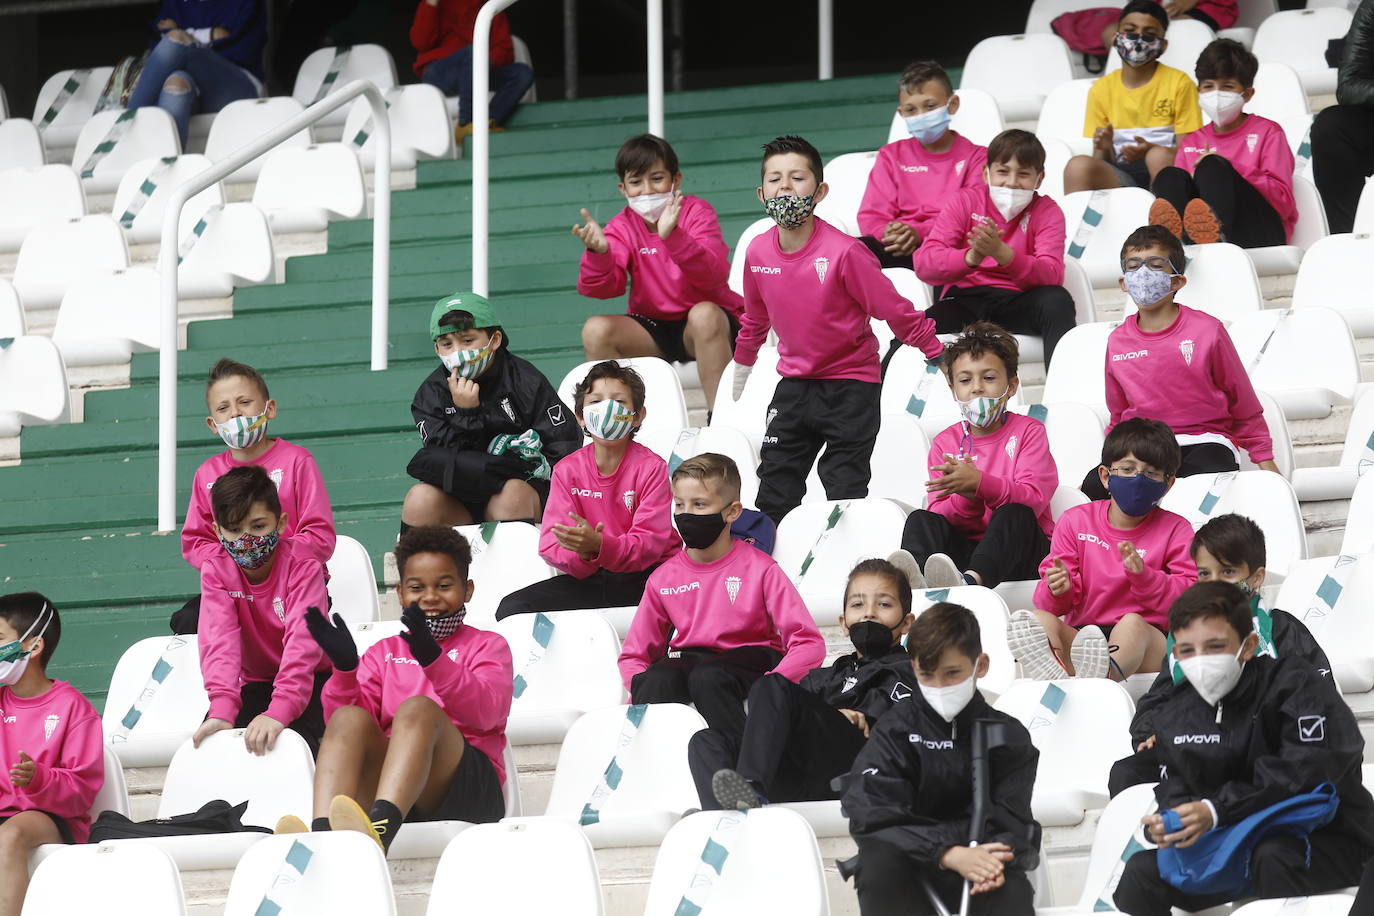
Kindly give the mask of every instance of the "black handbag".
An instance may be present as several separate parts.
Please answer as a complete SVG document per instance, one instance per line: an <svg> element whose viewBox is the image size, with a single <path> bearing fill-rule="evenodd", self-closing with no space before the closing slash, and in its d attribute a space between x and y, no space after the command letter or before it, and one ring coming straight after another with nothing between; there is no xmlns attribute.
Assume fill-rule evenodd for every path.
<svg viewBox="0 0 1374 916"><path fill-rule="evenodd" d="M101 813L92 825L89 843L97 843L107 840L248 832L272 833L267 828L243 825L241 818L248 805L247 800L235 806L222 799L207 801L198 811L167 818L136 822L117 812L108 810Z"/></svg>

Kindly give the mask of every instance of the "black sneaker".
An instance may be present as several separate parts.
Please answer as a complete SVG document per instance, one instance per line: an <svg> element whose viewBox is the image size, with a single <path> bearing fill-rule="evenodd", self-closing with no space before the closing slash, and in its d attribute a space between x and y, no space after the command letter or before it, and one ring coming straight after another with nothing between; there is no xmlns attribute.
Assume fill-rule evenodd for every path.
<svg viewBox="0 0 1374 916"><path fill-rule="evenodd" d="M721 769L714 774L712 781L712 791L718 803L726 810L748 810L766 805L768 801L759 794L751 783L733 769Z"/></svg>

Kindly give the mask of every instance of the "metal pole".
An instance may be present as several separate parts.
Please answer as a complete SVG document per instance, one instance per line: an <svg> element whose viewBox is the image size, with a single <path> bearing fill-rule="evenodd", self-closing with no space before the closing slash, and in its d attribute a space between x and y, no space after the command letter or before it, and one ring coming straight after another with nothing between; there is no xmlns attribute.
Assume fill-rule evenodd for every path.
<svg viewBox="0 0 1374 916"><path fill-rule="evenodd" d="M663 48L663 0L647 0L647 35L648 129L650 133L660 137L664 137L664 71Z"/></svg>
<svg viewBox="0 0 1374 916"><path fill-rule="evenodd" d="M671 75L670 84L673 92L684 91L685 53L685 35L684 12L685 0L670 0L670 15L671 25L670 29L671 47L670 69Z"/></svg>
<svg viewBox="0 0 1374 916"><path fill-rule="evenodd" d="M578 99L578 69L577 0L563 0L564 79L564 98L569 99Z"/></svg>
<svg viewBox="0 0 1374 916"><path fill-rule="evenodd" d="M834 7L833 0L818 0L818 31L819 35L818 50L818 80L832 80L834 76L834 23L833 19Z"/></svg>
<svg viewBox="0 0 1374 916"><path fill-rule="evenodd" d="M472 255L471 290L481 296L489 295L488 274L489 252L489 122L490 32L495 15L514 4L518 0L488 0L479 11L474 27L473 47L472 114Z"/></svg>
<svg viewBox="0 0 1374 916"><path fill-rule="evenodd" d="M367 99L371 111L375 143L373 289L371 368L379 371L387 367L391 165L391 136L388 114L382 93L369 82L354 80L292 118L257 137L223 159L171 189L163 215L158 269L160 274L159 425L157 530L170 532L176 528L176 446L178 363L179 249L178 233L181 213L188 200L256 158L361 95Z"/></svg>

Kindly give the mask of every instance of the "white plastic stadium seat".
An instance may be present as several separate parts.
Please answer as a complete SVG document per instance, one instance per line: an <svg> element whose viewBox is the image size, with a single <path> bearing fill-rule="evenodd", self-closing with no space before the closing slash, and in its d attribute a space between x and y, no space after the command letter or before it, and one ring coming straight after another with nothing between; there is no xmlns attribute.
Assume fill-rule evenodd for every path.
<svg viewBox="0 0 1374 916"><path fill-rule="evenodd" d="M876 160L877 151L844 153L826 163L824 169L825 181L829 189L827 196L816 206L816 216L854 237L861 235L857 218L863 196L867 186L870 173Z"/></svg>
<svg viewBox="0 0 1374 916"><path fill-rule="evenodd" d="M1066 194L1063 180L1064 170L1074 153L1070 144L1060 139L1048 138L1039 138L1046 153L1043 180L1038 190L1043 195L1052 199L1061 206Z"/></svg>
<svg viewBox="0 0 1374 916"><path fill-rule="evenodd" d="M527 44L520 36L512 34L512 42L515 62L523 63L530 67L532 71L537 72ZM531 83L530 88L520 100L520 104L530 104L538 102L537 81Z"/></svg>
<svg viewBox="0 0 1374 916"><path fill-rule="evenodd" d="M1365 693L1374 688L1374 616L1368 612L1374 597L1374 559L1367 555L1360 556L1320 557L1293 564L1282 586L1276 604L1301 619L1327 654L1332 666L1332 673L1343 694Z"/></svg>
<svg viewBox="0 0 1374 916"><path fill-rule="evenodd" d="M1108 337L1120 322L1096 322L1091 324L1081 324L1070 330L1060 341L1055 353L1055 359L1048 369L1042 396L1045 403L1078 402L1097 410L1105 425L1108 418L1105 394L1104 367Z"/></svg>
<svg viewBox="0 0 1374 916"><path fill-rule="evenodd" d="M1207 313L1228 324L1240 316L1261 310L1263 306L1263 295L1253 262L1244 249L1229 243L1185 246L1187 287L1178 296L1194 308ZM1128 295L1123 302L1123 317L1135 314L1138 308Z"/></svg>
<svg viewBox="0 0 1374 916"><path fill-rule="evenodd" d="M0 170L11 168L36 168L45 164L45 154L41 136L32 122L26 119L0 117Z"/></svg>
<svg viewBox="0 0 1374 916"><path fill-rule="evenodd" d="M776 346L762 346L738 401L733 398L733 379L738 366L732 361L727 365L718 387L712 415L711 426L725 426L742 431L756 453L765 434L768 419L767 414L780 378L777 371L779 355Z"/></svg>
<svg viewBox="0 0 1374 916"><path fill-rule="evenodd" d="M235 288L273 282L276 274L275 246L266 214L251 202L233 202L205 213L206 228L184 257L178 271L178 287L182 299L228 297ZM183 236L180 250L185 251L187 239Z"/></svg>
<svg viewBox="0 0 1374 916"><path fill-rule="evenodd" d="M705 453L713 453L725 455L735 461L741 477L741 502L747 508L755 509L759 482L757 472L758 458L756 452L757 442L751 442L744 432L729 426L714 425L700 428L685 428L680 434L669 462L670 473L683 460Z"/></svg>
<svg viewBox="0 0 1374 916"><path fill-rule="evenodd" d="M1200 474L1178 479L1160 503L1161 507L1183 516L1196 530L1212 518L1229 513L1238 513L1249 517L1264 531L1268 572L1280 576L1286 575L1291 566L1307 556L1305 528L1300 508L1291 484L1281 476L1268 471L1253 470L1213 474Z"/></svg>
<svg viewBox="0 0 1374 916"><path fill-rule="evenodd" d="M385 92L391 133L391 162L393 170L410 170L415 168L417 161L454 158L454 132L444 95L438 88L424 83L395 87ZM349 108L341 140L357 149L365 170L371 170L376 160L375 130L371 126L371 110L366 99L359 97ZM364 142L358 145L357 137L366 130Z"/></svg>
<svg viewBox="0 0 1374 916"><path fill-rule="evenodd" d="M665 459L670 456L680 430L688 425L687 410L680 380L670 363L656 357L638 357L616 360L620 365L635 368L645 383L645 415L635 439ZM566 373L558 388L561 401L571 409L575 402L574 389L598 361L588 361ZM576 422L576 417L569 417L570 422Z"/></svg>
<svg viewBox="0 0 1374 916"><path fill-rule="evenodd" d="M95 115L84 126L74 148L72 164L80 176L87 168L94 173L89 177L82 177L83 185L90 192L109 192L115 190L124 174L132 164L146 158L176 156L182 152L175 124L170 114L154 105L136 109L131 123L109 152L93 163L91 159L98 145L106 141L119 117L125 113L123 109L108 110Z"/></svg>
<svg viewBox="0 0 1374 916"><path fill-rule="evenodd" d="M686 809L699 807L699 800L687 763L686 746L692 735L706 726L698 712L681 704L652 704L642 708L643 718L637 731L629 725L628 713L639 708L620 706L590 711L578 719L568 731L561 748L545 814L581 823L594 847L657 845ZM621 774L616 788L597 800L595 816L587 811L613 762Z"/></svg>
<svg viewBox="0 0 1374 916"><path fill-rule="evenodd" d="M1291 437L1282 408L1273 396L1264 391L1255 391L1264 411L1264 419L1271 438L1274 455L1274 461L1281 474L1292 483L1295 463ZM1241 450L1239 457L1240 470L1256 470L1259 466L1249 458L1248 454Z"/></svg>
<svg viewBox="0 0 1374 916"><path fill-rule="evenodd" d="M1374 239L1367 235L1344 233L1322 238L1308 250L1298 271L1292 298L1292 307L1297 311L1317 306L1332 309L1344 315L1355 338L1374 336L1374 302L1369 302L1362 294L1359 264L1374 262Z"/></svg>
<svg viewBox="0 0 1374 916"><path fill-rule="evenodd" d="M1091 139L1084 136L1083 130L1089 91L1096 79L1076 79L1061 83L1050 92L1040 112L1035 133L1042 143L1048 140L1058 140L1066 143L1074 154L1090 155L1092 151Z"/></svg>
<svg viewBox="0 0 1374 916"><path fill-rule="evenodd" d="M1087 916L1095 912L1116 912L1113 897L1125 859L1137 851L1154 848L1144 840L1140 819L1158 810L1153 784L1141 784L1127 788L1106 804L1096 827L1081 893L1076 903L1070 906L1036 909L1037 916Z"/></svg>
<svg viewBox="0 0 1374 916"><path fill-rule="evenodd" d="M1368 553L1374 550L1374 503L1374 474L1361 477L1355 487L1352 495L1340 552L1345 555L1354 555Z"/></svg>
<svg viewBox="0 0 1374 916"><path fill-rule="evenodd" d="M1044 826L1068 826L1081 823L1086 812L1106 804L1108 776L1113 763L1131 753L1129 729L1135 706L1122 686L1106 678L1080 678L1055 681L1020 680L1012 684L997 700L994 707L1013 716L1025 725L1041 756L1031 803L1035 818Z"/></svg>
<svg viewBox="0 0 1374 916"><path fill-rule="evenodd" d="M1306 256L1305 252L1327 237L1329 230L1324 205L1320 195L1312 181L1300 172L1293 177L1293 190L1298 213L1296 222L1289 240L1289 244L1246 249L1260 277L1291 274L1300 271L1300 265Z"/></svg>
<svg viewBox="0 0 1374 916"><path fill-rule="evenodd" d="M216 732L202 741L199 748L194 748L189 739L179 746L168 767L156 817L165 818L198 810L205 802L219 798L236 805L247 799L249 805L242 819L244 824L272 829L283 815L294 814L307 823L311 820L314 762L305 740L288 727L281 731L272 750L261 756L250 753L243 740L244 729L235 728Z"/></svg>
<svg viewBox="0 0 1374 916"><path fill-rule="evenodd" d="M818 626L833 626L842 612L845 586L851 569L860 560L872 557L884 557L899 548L907 512L896 503L885 499L860 499L806 503L790 511L778 527L773 557L798 589Z"/></svg>
<svg viewBox="0 0 1374 916"><path fill-rule="evenodd" d="M1255 96L1246 106L1247 111L1260 115L1276 122L1283 128L1291 149L1296 154L1299 146L1306 133L1312 118L1307 92L1299 75L1291 66L1281 62L1261 60L1255 79Z"/></svg>
<svg viewBox="0 0 1374 916"><path fill-rule="evenodd" d="M659 848L648 893L645 916L671 916L675 914L703 912L719 916L750 916L761 913L786 913L790 916L830 916L824 868L814 832L801 815L784 807L768 806L745 812L704 811L688 816L672 827Z"/></svg>
<svg viewBox="0 0 1374 916"><path fill-rule="evenodd" d="M1185 17L1170 20L1167 35L1167 47L1159 59L1160 63L1182 71L1195 81L1195 66L1200 54L1216 37L1212 29L1201 21ZM1107 59L1106 73L1121 69L1122 64L1120 56L1113 48Z"/></svg>
<svg viewBox="0 0 1374 916"><path fill-rule="evenodd" d="M304 104L291 97L275 97L241 99L229 103L216 114L206 141L205 154L213 162L220 162L245 145L251 139L270 131L304 111ZM261 172L266 156L259 156L226 177L225 182L234 183L255 181ZM288 136L277 148L306 148L313 142L309 128Z"/></svg>
<svg viewBox="0 0 1374 916"><path fill-rule="evenodd" d="M162 850L151 845L131 843L65 846L44 859L32 876L24 900L22 912L26 916L50 916L61 913L101 913L110 916L137 916L154 913L164 916L179 916L186 912L180 876L175 862ZM111 893L111 888L122 888L138 892Z"/></svg>
<svg viewBox="0 0 1374 916"><path fill-rule="evenodd" d="M50 338L36 335L17 337L6 346L0 347L0 436L18 436L21 426L46 425L66 422L69 418L69 398L66 371L60 352Z"/></svg>
<svg viewBox="0 0 1374 916"><path fill-rule="evenodd" d="M948 602L962 606L973 612L978 622L983 651L989 655L990 665L987 676L979 679L978 687L987 694L990 701L1005 692L1017 678L1016 663L1007 644L1006 632L1009 615L1008 605L998 591L981 586L964 585L953 588L914 590L912 609L917 617L935 603Z"/></svg>
<svg viewBox="0 0 1374 916"><path fill-rule="evenodd" d="M1288 419L1318 419L1328 416L1335 407L1351 403L1361 378L1358 354L1348 325L1340 313L1328 308L1268 310L1238 317L1228 329L1255 388L1270 393L1279 403Z"/></svg>
<svg viewBox="0 0 1374 916"><path fill-rule="evenodd" d="M428 916L450 916L456 900L461 900L464 910L475 913L497 913L525 916L556 912L563 916L602 916L604 910L598 870L592 847L583 831L564 820L550 817L508 819L499 823L473 825L453 839L444 850L437 867L429 897ZM531 880L530 863L538 863L538 880Z"/></svg>
<svg viewBox="0 0 1374 916"><path fill-rule="evenodd" d="M344 535L339 535L332 555L326 565L329 577L328 592L332 600L332 610L350 624L378 621L382 618L376 578L374 574L372 561L366 548L354 538Z"/></svg>
<svg viewBox="0 0 1374 916"><path fill-rule="evenodd" d="M353 80L362 79L383 90L389 89L398 84L395 62L385 47L377 44L358 44L347 48L346 56L338 65L337 76L325 94L337 90ZM322 48L310 54L302 63L296 75L292 97L303 105L308 106L314 102L327 76L336 67L336 57L343 54L344 46ZM317 123L327 126L342 126L347 116L347 107L336 110Z"/></svg>
<svg viewBox="0 0 1374 916"><path fill-rule="evenodd" d="M1336 69L1328 66L1324 57L1328 42L1333 39L1345 38L1353 18L1350 10L1334 7L1276 12L1264 20L1257 30L1252 51L1260 61L1284 63L1296 70L1308 95L1332 94L1336 88Z"/></svg>
<svg viewBox="0 0 1374 916"><path fill-rule="evenodd" d="M1257 900L1232 910L1233 916L1347 916L1355 899L1352 894L1333 893L1313 896Z"/></svg>
<svg viewBox="0 0 1374 916"><path fill-rule="evenodd" d="M283 912L299 916L325 916L346 912L392 916L396 911L390 876L385 856L376 842L358 832L341 831L280 835L266 838L248 849L235 867L223 912L225 916L239 916Z"/></svg>
<svg viewBox="0 0 1374 916"><path fill-rule="evenodd" d="M1049 34L995 36L983 39L970 52L966 60L960 86L981 89L990 93L996 98L1004 118L1009 121L1032 120L1037 117L1046 97L1055 86L1074 78L1071 55L1067 45L1057 35Z"/></svg>
<svg viewBox="0 0 1374 916"><path fill-rule="evenodd" d="M118 751L124 764L131 767L165 767L182 743L194 733L208 713L209 701L203 683L196 634L182 636L158 636L139 640L123 652L112 673L102 721L106 741Z"/></svg>
<svg viewBox="0 0 1374 916"><path fill-rule="evenodd" d="M75 70L58 71L46 80L37 94L33 117L34 124L40 127L50 160L55 151L69 151L76 141L83 127L93 116L102 91L113 71L113 67L96 67L78 76ZM66 83L74 78L77 87L46 127L42 125L42 119L61 94Z"/></svg>
<svg viewBox="0 0 1374 916"><path fill-rule="evenodd" d="M364 216L366 211L366 192L363 174L357 155L350 146L340 143L325 143L307 147L279 149L267 157L255 186L252 202L266 212L273 231L281 233L324 231L332 219L354 219Z"/></svg>
<svg viewBox="0 0 1374 916"><path fill-rule="evenodd" d="M883 379L880 400L883 413L907 412L918 418L927 436L932 439L940 432L961 419L958 407L942 369L928 367L924 355L912 347L902 347L893 355ZM1024 410L1025 401L1019 389L1008 402L1012 410Z"/></svg>
<svg viewBox="0 0 1374 916"><path fill-rule="evenodd" d="M1051 514L1053 519L1057 521L1064 511L1075 506L1085 504L1091 501L1079 488L1077 484L1073 485L1060 484L1056 489L1051 499ZM1029 599L1027 599L1027 607L1029 607Z"/></svg>
<svg viewBox="0 0 1374 916"><path fill-rule="evenodd" d="M22 306L18 295L13 286L8 280L0 279L0 340L12 339L24 336L27 332L27 324Z"/></svg>
<svg viewBox="0 0 1374 916"><path fill-rule="evenodd" d="M1081 483L1084 474L1099 464L1105 433L1105 422L1094 407L1083 403L1062 401L1051 404L1034 405L1022 411L1041 421L1045 427L1051 454L1055 462L1060 484L1075 487Z"/></svg>
<svg viewBox="0 0 1374 916"><path fill-rule="evenodd" d="M969 86L959 88L955 94L959 100L957 110L951 117L950 127L977 145L985 146L1005 129L1004 120L996 99L989 92ZM887 139L888 143L906 139L910 136L904 120L899 113L894 113Z"/></svg>
<svg viewBox="0 0 1374 916"><path fill-rule="evenodd" d="M617 665L621 643L612 625L596 612L573 610L514 615L496 623L494 629L507 640L515 664L516 691L506 729L508 741L518 745L560 743L575 721L586 711L621 704L626 697Z"/></svg>
<svg viewBox="0 0 1374 916"><path fill-rule="evenodd" d="M1374 399L1365 388L1359 394L1354 403L1339 462L1336 466L1295 468L1292 477L1293 485L1301 500L1349 499L1352 495L1357 483L1374 464Z"/></svg>
<svg viewBox="0 0 1374 916"><path fill-rule="evenodd" d="M1353 227L1353 232L1358 235L1369 235L1374 234L1374 177L1367 178L1358 201Z"/></svg>
<svg viewBox="0 0 1374 916"><path fill-rule="evenodd" d="M86 366L128 362L132 353L157 350L160 344L160 280L157 272L151 268L139 267L104 275L90 274L75 280L64 295L52 336L68 366Z"/></svg>
<svg viewBox="0 0 1374 916"><path fill-rule="evenodd" d="M1102 214L1101 221L1091 233L1079 262L1086 269L1092 288L1112 287L1120 276L1120 251L1122 243L1132 231L1148 223L1148 211L1155 198L1148 190L1136 187L1123 187L1102 191L1080 191L1067 194L1061 204L1066 222L1066 247L1072 243L1089 204L1096 198L1093 208Z"/></svg>
<svg viewBox="0 0 1374 916"><path fill-rule="evenodd" d="M728 284L730 288L738 294L743 295L744 260L749 244L756 238L775 225L771 218L765 217L752 223L742 232L731 253L731 263Z"/></svg>
<svg viewBox="0 0 1374 916"><path fill-rule="evenodd" d="M871 475L868 491L868 497L893 500L908 512L926 505L924 457L928 455L929 441L918 418L904 411L895 411L882 414L880 428L871 459ZM824 448L808 474L803 502L810 503L826 501L827 494L819 475L819 464L825 453ZM913 459L916 463L913 474Z"/></svg>
<svg viewBox="0 0 1374 916"><path fill-rule="evenodd" d="M52 308L60 304L69 287L79 279L92 274L101 275L128 268L129 260L127 246L121 230L114 218L105 213L40 225L29 231L20 248L14 271L13 282L26 309Z"/></svg>
<svg viewBox="0 0 1374 916"><path fill-rule="evenodd" d="M495 611L503 597L523 587L549 578L555 574L538 556L539 528L526 522L511 521L486 523L454 527L468 541L473 556L469 576L476 584L472 600L468 602L467 622L479 628L492 629L495 623Z"/></svg>
<svg viewBox="0 0 1374 916"><path fill-rule="evenodd" d="M80 219L85 213L84 193L76 173L67 165L54 164L29 168L13 168L0 170L0 198L6 202L0 210L0 251L17 251L30 231L43 223Z"/></svg>
<svg viewBox="0 0 1374 916"><path fill-rule="evenodd" d="M211 166L210 160L203 155L187 154L178 157L169 165L154 157L130 164L115 193L111 215L121 221L137 199L139 208L133 217L131 225L124 228L130 243L159 242L161 235L163 218L168 196L178 186ZM180 215L177 239L183 239L211 207L224 205L223 187L217 182L188 200ZM141 186L151 178L157 186L147 198L142 197Z"/></svg>
<svg viewBox="0 0 1374 916"><path fill-rule="evenodd" d="M103 782L94 799L88 813L92 824L104 811L112 811L128 817L130 813L129 797L120 756L107 742L103 747ZM70 847L60 843L41 845L31 850L28 859L30 873L46 859Z"/></svg>

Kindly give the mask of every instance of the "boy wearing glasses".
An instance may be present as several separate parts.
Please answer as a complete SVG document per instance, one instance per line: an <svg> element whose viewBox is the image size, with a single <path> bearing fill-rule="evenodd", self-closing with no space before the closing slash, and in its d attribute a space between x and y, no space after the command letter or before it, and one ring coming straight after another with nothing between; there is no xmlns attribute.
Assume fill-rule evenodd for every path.
<svg viewBox="0 0 1374 916"><path fill-rule="evenodd" d="M1223 323L1211 315L1177 303L1174 296L1186 285L1184 248L1177 237L1160 225L1137 228L1126 240L1120 253L1123 275L1119 284L1138 308L1137 313L1126 318L1108 337L1106 364L1106 399L1110 414L1109 431L1124 419L1146 417L1163 421L1174 432L1182 452L1177 477L1237 470L1240 448L1262 469L1278 472L1262 406ZM1097 469L1090 471L1081 488L1093 500L1108 496Z"/></svg>
<svg viewBox="0 0 1374 916"><path fill-rule="evenodd" d="M1165 628L1169 606L1197 579L1196 567L1189 551L1194 532L1186 519L1157 506L1175 480L1181 453L1172 431L1161 421L1135 417L1118 423L1106 437L1097 474L1110 498L1070 508L1056 522L1049 554L1040 566L1041 579L1034 594L1035 611L1015 611L1008 625L1008 645L1029 679L1108 676L1121 681L1137 672L1158 672L1166 651Z"/></svg>

